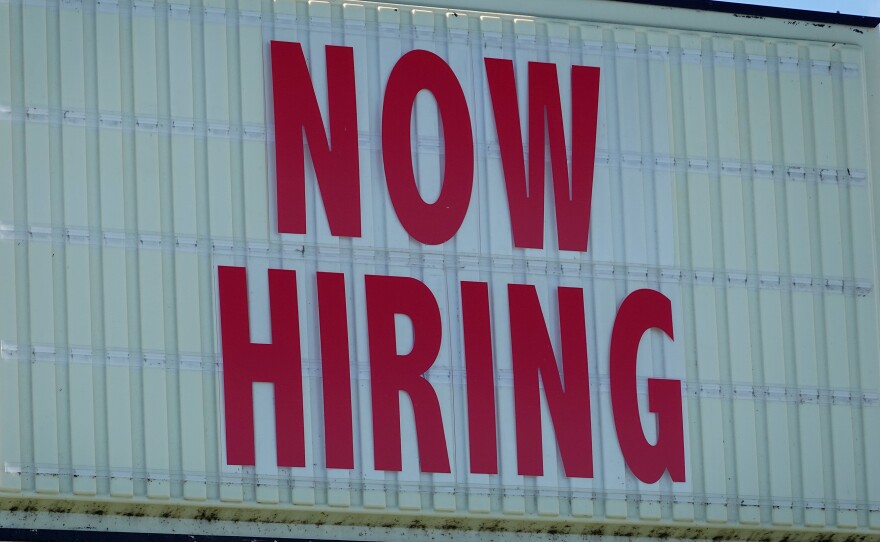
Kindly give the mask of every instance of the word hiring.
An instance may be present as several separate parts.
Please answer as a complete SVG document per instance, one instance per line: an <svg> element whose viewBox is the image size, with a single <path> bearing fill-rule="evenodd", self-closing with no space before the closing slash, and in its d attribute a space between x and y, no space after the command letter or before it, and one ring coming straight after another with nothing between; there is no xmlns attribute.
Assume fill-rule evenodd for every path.
<svg viewBox="0 0 880 542"><path fill-rule="evenodd" d="M507 290L512 365L517 464L519 475L538 476L544 474L540 395L542 387L566 477L593 477L590 402L584 295L581 288L559 287L557 291L561 359L557 360L535 285L509 284ZM375 470L402 471L399 392L406 392L412 403L421 472L450 473L446 435L437 392L424 375L438 359L443 339L442 317L436 297L424 282L411 277L366 275L364 282L370 380L374 466ZM306 465L300 326L296 271L269 268L268 275L272 343L262 345L250 341L247 277L245 267L218 267L228 464L255 465L253 383L273 383L275 393L277 462L280 467L302 467ZM611 331L609 379L614 424L623 456L632 473L645 483L655 483L667 469L673 481L685 481L681 385L679 380L648 379L648 405L657 418L657 441L652 445L644 435L639 414L636 365L640 339L654 327L673 339L671 301L656 290L642 289L629 293L620 306ZM354 469L354 458L348 312L345 281L343 273L317 272L316 281L317 326L320 342L326 468ZM460 282L460 315L467 403L469 471L473 473L498 474L497 425L489 283ZM405 315L412 325L412 346L407 353L398 352L396 315Z"/></svg>
<svg viewBox="0 0 880 542"><path fill-rule="evenodd" d="M499 143L514 247L544 248L544 148L549 141L558 249L587 251L598 107L599 69L574 65L571 75L571 173L570 177L556 65L532 62L528 65L528 161L524 153L513 62L489 57L484 62ZM473 188L474 143L468 108L461 86L451 68L436 54L416 50L402 56L389 74L382 105L381 142L385 182L395 214L411 238L432 246L450 240L462 225ZM333 46L326 47L328 130L318 106L317 97L300 43L270 43L275 123L278 221L279 233L306 233L305 137L307 141L331 235L361 237L357 110L353 49ZM451 472L440 406L435 389L423 375L437 359L443 334L437 300L425 284L414 278L368 275L365 280L375 470L402 470L399 392L407 393L413 404L420 469L424 472ZM508 284L518 473L537 476L543 473L540 398L542 383L566 476L593 477L589 390L583 290L558 288L561 370L557 362L534 285ZM245 268L218 268L228 464L254 465L252 383L265 382L275 385L278 466L294 467L306 465L296 273L285 270L269 269L272 344L250 343ZM639 340L648 329L657 328L673 338L670 300L652 289L629 293L619 308L613 328L610 355L611 396L614 422L623 456L632 472L643 482L654 483L668 470L673 481L685 481L681 388L678 380L648 379L649 409L657 415L657 441L652 445L644 435L639 416L635 372ZM354 469L345 278L342 274L317 272L316 283L324 409L325 457L327 468ZM462 337L466 371L469 467L472 473L498 474L497 436L488 283L463 281L460 285ZM446 145L440 196L431 204L421 198L413 170L410 126L416 95L424 90L434 95ZM405 355L396 351L396 314L406 315L413 323L413 348Z"/></svg>

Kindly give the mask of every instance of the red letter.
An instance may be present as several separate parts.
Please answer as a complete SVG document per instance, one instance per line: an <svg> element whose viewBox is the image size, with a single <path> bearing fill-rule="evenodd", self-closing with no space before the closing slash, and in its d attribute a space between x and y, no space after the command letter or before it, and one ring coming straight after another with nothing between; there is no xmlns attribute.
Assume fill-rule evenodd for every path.
<svg viewBox="0 0 880 542"><path fill-rule="evenodd" d="M365 279L371 378L374 450L375 468L379 470L402 471L399 392L404 390L409 396L413 405L421 472L450 473L450 468L439 402L432 386L423 375L433 364L440 350L442 331L440 313L436 300L425 284L413 278L367 275ZM403 314L411 319L414 334L412 350L407 354L397 354L395 314Z"/></svg>
<svg viewBox="0 0 880 542"><path fill-rule="evenodd" d="M302 377L296 279L295 271L272 269L268 270L272 344L254 344L250 340L246 268L218 266L226 435L227 461L229 465L255 465L253 397L252 390L253 382L272 383L275 389L277 460L279 467L305 467Z"/></svg>
<svg viewBox="0 0 880 542"><path fill-rule="evenodd" d="M326 46L328 109L332 150L326 134L314 89L300 43L271 41L271 50L276 150L278 228L280 233L306 233L305 164L303 134L308 143L330 230L334 236L361 237L359 177L358 134L353 54L350 47Z"/></svg>
<svg viewBox="0 0 880 542"><path fill-rule="evenodd" d="M522 475L543 475L543 464L539 376L542 382L566 476L589 478L593 475L592 463L591 428L588 367L583 292L580 288L558 287L558 296L561 337L563 384L535 287L531 285L508 285L513 366L518 472Z"/></svg>
<svg viewBox="0 0 880 542"><path fill-rule="evenodd" d="M470 462L470 473L498 474L497 459L496 420L493 365L488 284L484 282L461 282L462 320L466 369L468 427Z"/></svg>
<svg viewBox="0 0 880 542"><path fill-rule="evenodd" d="M354 462L349 347L349 342L344 275L340 273L317 272L317 289L322 371L326 468L354 469Z"/></svg>
<svg viewBox="0 0 880 542"><path fill-rule="evenodd" d="M659 480L665 470L669 471L673 482L685 482L684 445L681 388L680 381L667 379L648 379L649 410L658 416L658 436L656 445L651 445L644 436L639 415L636 382L636 368L639 343L643 334L650 329L657 328L664 332L670 339L674 339L673 333L671 304L668 298L654 290L642 289L630 293L620 306L613 328L610 350L610 382L613 416L622 453L632 473L642 482L653 483Z"/></svg>
<svg viewBox="0 0 880 542"><path fill-rule="evenodd" d="M514 246L521 248L543 248L544 224L545 113L549 140L556 211L558 245L561 250L586 251L588 242L595 153L599 89L599 69L595 67L572 66L572 136L571 181L569 177L558 82L555 64L532 62L528 63L528 85L529 175L526 179L513 64L510 60L486 58L485 63L499 142L510 213Z"/></svg>
<svg viewBox="0 0 880 542"><path fill-rule="evenodd" d="M455 74L441 58L429 51L415 50L406 54L397 62L388 79L382 111L382 149L386 180L392 204L401 223L412 237L423 244L434 245L444 243L454 236L462 224L469 205L473 182L474 153L471 125L466 101ZM434 203L428 204L422 198L418 190L413 169L411 139L411 118L416 95L423 90L429 90L435 98L441 117L445 150L444 173L440 195Z"/></svg>

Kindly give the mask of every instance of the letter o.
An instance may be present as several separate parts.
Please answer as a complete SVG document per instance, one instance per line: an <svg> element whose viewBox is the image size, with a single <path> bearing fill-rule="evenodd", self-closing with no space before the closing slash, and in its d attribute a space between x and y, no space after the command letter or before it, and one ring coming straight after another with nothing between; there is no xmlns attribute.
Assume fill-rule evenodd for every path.
<svg viewBox="0 0 880 542"><path fill-rule="evenodd" d="M444 60L435 54L424 50L414 50L402 56L392 70L387 83L382 109L382 150L385 176L391 202L402 225L412 237L423 244L432 245L442 244L452 238L461 226L468 208L473 184L474 154L471 122L465 96L453 71ZM443 128L445 148L444 173L439 198L433 203L425 202L418 190L413 167L410 131L412 112L417 94L423 90L431 92L437 103Z"/></svg>

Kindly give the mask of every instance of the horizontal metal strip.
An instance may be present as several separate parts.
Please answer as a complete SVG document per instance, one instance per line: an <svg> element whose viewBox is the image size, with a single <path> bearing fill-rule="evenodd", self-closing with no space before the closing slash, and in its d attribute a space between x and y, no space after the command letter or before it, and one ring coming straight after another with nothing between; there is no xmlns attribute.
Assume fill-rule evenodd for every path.
<svg viewBox="0 0 880 542"><path fill-rule="evenodd" d="M518 490L499 488L497 483L482 483L466 480L445 481L437 479L430 483L400 480L390 483L384 481L358 479L361 469L353 469L351 477L320 477L298 472L297 468L280 468L277 475L255 473L253 467L232 467L242 471L216 474L183 471L177 472L161 469L148 469L140 472L123 468L99 469L92 466L62 466L5 462L4 472L12 474L26 473L43 475L125 479L129 480L210 483L228 483L272 486L347 489L354 491L370 490L478 494L502 497L506 495L547 496L547 491L554 491L553 497L566 499L570 497L611 500L652 501L699 504L720 504L750 506L801 507L812 509L859 510L880 511L880 502L858 502L842 499L796 499L764 498L754 495L742 495L688 492L678 489L673 493L642 488L638 490L619 490L597 487L599 478L581 479L595 487L550 486L537 477L523 475L522 479L535 479L539 481L537 486L524 485ZM478 475L482 478L496 479L501 475Z"/></svg>
<svg viewBox="0 0 880 542"><path fill-rule="evenodd" d="M324 265L361 265L418 266L425 269L449 269L521 273L532 275L603 279L654 284L666 283L687 285L774 290L785 290L864 297L873 293L873 281L869 279L852 280L840 277L752 273L631 264L590 259L542 258L536 256L453 254L422 249L416 251L359 247L344 249L337 246L316 244L282 238L280 242L248 242L246 247L236 247L231 239L162 235L52 228L33 226L25 229L0 221L0 240L23 241L72 246L98 246L131 250L208 254L217 257L246 257L252 260L266 259L272 262L293 263L319 260Z"/></svg>
<svg viewBox="0 0 880 542"><path fill-rule="evenodd" d="M95 530L94 524L90 524L88 529L72 527L69 519L59 526L58 522L53 516L41 516L47 520L41 524L49 527L37 527L30 518L26 527L17 528L5 525L0 528L0 536L4 540L23 542L270 542L313 542L314 538L305 538L292 533L269 538L228 534L224 535L171 533L167 532L157 532L157 528L151 525L146 532L134 532L130 530L132 525L131 518L126 518L125 526L115 528L119 530ZM342 538L334 538L340 542L353 542L358 538L347 534ZM149 522L152 518L140 517L140 522Z"/></svg>
<svg viewBox="0 0 880 542"><path fill-rule="evenodd" d="M859 64L820 60L805 62L793 57L771 57L722 51L704 54L702 50L652 45L648 46L625 41L597 41L573 37L537 35L534 25L541 23L530 18L517 18L513 15L434 8L433 13L442 16L448 13L459 13L476 17L491 16L530 24L528 29L515 25L513 32L499 32L489 29L478 31L463 28L427 26L405 22L395 23L367 21L361 18L329 17L318 15L307 15L304 19L292 13L274 13L271 18L256 10L237 10L237 21L240 26L259 26L266 30L277 29L292 29L306 34L344 30L345 35L374 37L391 35L422 40L426 38L438 43L463 43L504 42L522 50L534 49L575 52L617 58L646 58L652 60L668 61L672 57L679 57L683 63L698 63L711 62L721 65L734 65L762 70L798 71L804 74L829 74L847 77L860 77ZM159 9L167 10L169 19L184 20L196 20L201 16L206 24L227 24L232 22L227 9L218 7L195 8L181 4L161 5L151 1L136 0L131 8L121 5L115 0L100 0L95 4L78 0L68 0L60 3L61 8L91 13L130 13L137 17L155 18ZM58 10L57 4L39 0L24 0L24 4ZM815 43L831 47L827 42L816 41ZM588 24L575 25L571 27L592 26ZM612 31L618 27L607 27ZM0 0L1 4L10 0Z"/></svg>
<svg viewBox="0 0 880 542"><path fill-rule="evenodd" d="M33 346L22 357L17 344L2 341L0 345L0 360L22 364L30 363L75 364L95 366L115 366L172 371L194 371L222 373L222 355L211 356L191 355L167 356L163 351L138 351L110 349L100 353L84 348L71 348L68 352L60 351L52 346ZM848 388L799 387L775 385L756 386L750 383L735 382L692 381L681 379L682 392L690 397L745 400L764 399L768 401L804 404L823 404L873 406L880 405L880 391L865 391ZM463 367L434 367L425 373L428 380L436 385L462 384L466 378L466 372ZM610 394L610 380L608 375L589 372L590 387L595 393ZM352 359L353 382L370 380L369 360ZM302 358L302 372L308 378L321 379L321 359ZM513 387L513 370L496 368L494 372L497 386L505 388ZM648 394L648 376L637 377L637 390L640 395ZM664 378L675 378L669 375L657 375Z"/></svg>
<svg viewBox="0 0 880 542"><path fill-rule="evenodd" d="M38 107L18 108L0 104L0 119L20 123L107 129L128 132L165 133L173 135L234 141L246 141L273 142L274 125L236 124L217 122L197 122L190 118L162 118L143 116L127 116L116 112L92 114L74 110L52 110ZM847 167L811 167L798 163L745 162L734 160L711 160L704 157L679 157L661 154L618 152L597 148L594 162L598 165L618 166L627 169L670 171L707 174L711 177L734 176L761 178L772 178L779 181L821 182L827 184L866 186L867 172L862 169ZM422 135L417 137L415 149L420 153L444 155L443 141L440 137ZM382 134L363 131L359 132L359 149L376 152L382 150L378 143ZM475 143L476 155L500 159L501 155L499 144L476 139ZM567 156L572 156L571 147L566 146ZM524 143L523 151L527 156L529 146ZM544 161L551 162L548 153Z"/></svg>

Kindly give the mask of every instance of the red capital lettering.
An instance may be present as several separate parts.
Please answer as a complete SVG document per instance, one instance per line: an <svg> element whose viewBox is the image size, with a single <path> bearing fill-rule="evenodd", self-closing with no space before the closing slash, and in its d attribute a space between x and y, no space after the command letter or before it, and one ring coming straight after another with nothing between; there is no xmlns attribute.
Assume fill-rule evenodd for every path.
<svg viewBox="0 0 880 542"><path fill-rule="evenodd" d="M558 298L561 339L563 383L535 287L531 285L510 284L508 288L513 366L518 474L538 476L543 474L543 462L539 378L543 385L566 476L588 478L593 476L588 366L583 291L578 288L558 287Z"/></svg>
<svg viewBox="0 0 880 542"><path fill-rule="evenodd" d="M499 142L510 213L514 246L521 248L543 248L544 222L545 119L549 140L556 211L558 246L561 250L586 251L588 243L595 154L599 88L599 67L573 66L571 75L572 115L572 138L571 179L569 175L559 88L555 64L532 62L528 63L528 158L529 176L526 180L522 137L513 64L510 60L486 58L485 63Z"/></svg>
<svg viewBox="0 0 880 542"><path fill-rule="evenodd" d="M326 46L328 101L331 149L301 45L297 43L272 41L271 46L276 153L278 228L280 233L306 233L306 206L304 136L308 144L331 233L336 236L361 237L357 116L353 53L350 47Z"/></svg>
<svg viewBox="0 0 880 542"><path fill-rule="evenodd" d="M327 468L354 469L354 462L349 343L344 274L340 273L317 272L317 287L322 373L324 415L325 453Z"/></svg>
<svg viewBox="0 0 880 542"><path fill-rule="evenodd" d="M660 479L664 471L668 470L673 482L685 482L684 444L682 406L680 380L648 379L649 410L657 415L657 442L654 446L647 441L642 428L638 409L636 368L639 343L644 333L655 327L664 332L670 339L674 339L673 333L671 301L662 294L654 290L640 289L629 294L620 306L613 328L610 350L610 382L613 416L622 453L632 473L642 482L653 483Z"/></svg>
<svg viewBox="0 0 880 542"><path fill-rule="evenodd" d="M464 336L464 353L466 368L466 387L469 443L470 473L498 474L497 454L495 398L488 283L482 282L461 282L462 324Z"/></svg>
<svg viewBox="0 0 880 542"><path fill-rule="evenodd" d="M399 391L404 391L410 396L414 412L421 472L450 473L450 468L439 402L432 385L424 378L424 374L433 364L440 350L442 331L440 312L435 297L424 283L412 278L368 275L365 279L371 379L374 450L375 469L379 470L402 471ZM407 315L412 323L414 339L411 351L405 355L397 353L395 314Z"/></svg>
<svg viewBox="0 0 880 542"><path fill-rule="evenodd" d="M227 463L231 465L255 465L253 395L253 383L272 383L275 389L277 460L280 467L305 467L305 456L301 359L295 271L272 269L268 270L272 344L254 344L250 340L246 268L219 266L218 271L226 435Z"/></svg>
<svg viewBox="0 0 880 542"><path fill-rule="evenodd" d="M415 50L406 54L397 62L388 79L382 110L382 147L385 175L391 201L400 222L412 237L423 244L436 245L448 241L459 230L468 209L473 183L474 156L472 132L468 108L462 89L453 71L439 56L427 51ZM434 203L425 203L418 190L412 163L411 128L412 111L416 96L422 89L433 93L440 113L445 149L444 173L440 195Z"/></svg>

